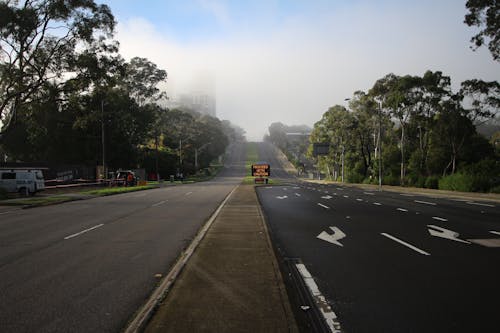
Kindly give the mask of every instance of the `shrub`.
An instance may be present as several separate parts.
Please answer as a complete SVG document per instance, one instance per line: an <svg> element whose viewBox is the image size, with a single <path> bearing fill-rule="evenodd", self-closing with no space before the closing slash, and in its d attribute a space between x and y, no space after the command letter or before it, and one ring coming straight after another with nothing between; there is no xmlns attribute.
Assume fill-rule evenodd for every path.
<svg viewBox="0 0 500 333"><path fill-rule="evenodd" d="M385 185L389 185L396 186L400 185L400 177L398 176L391 175L387 175L383 177L383 184Z"/></svg>
<svg viewBox="0 0 500 333"><path fill-rule="evenodd" d="M426 178L424 178L424 182L423 187L431 189L438 189L439 185L439 177L435 176L430 176Z"/></svg>
<svg viewBox="0 0 500 333"><path fill-rule="evenodd" d="M495 193L500 194L500 185L498 186L496 186L490 189L490 191L491 193Z"/></svg>
<svg viewBox="0 0 500 333"><path fill-rule="evenodd" d="M352 172L348 174L347 181L350 183L362 183L364 179L363 175L360 174L355 172Z"/></svg>
<svg viewBox="0 0 500 333"><path fill-rule="evenodd" d="M472 176L461 173L457 173L441 178L438 183L439 190L447 190L456 191L469 192L473 191L473 186L474 180Z"/></svg>

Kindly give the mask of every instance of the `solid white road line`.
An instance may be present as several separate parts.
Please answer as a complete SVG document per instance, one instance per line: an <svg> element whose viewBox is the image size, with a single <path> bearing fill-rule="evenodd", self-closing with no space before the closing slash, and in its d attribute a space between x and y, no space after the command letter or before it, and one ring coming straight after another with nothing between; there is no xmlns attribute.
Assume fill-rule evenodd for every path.
<svg viewBox="0 0 500 333"><path fill-rule="evenodd" d="M432 218L439 221L447 222L448 220L444 218L433 216Z"/></svg>
<svg viewBox="0 0 500 333"><path fill-rule="evenodd" d="M301 275L311 294L317 306L325 320L331 332L336 333L341 333L341 326L338 320L337 316L322 294L310 273L307 269L304 264L296 264L297 269Z"/></svg>
<svg viewBox="0 0 500 333"><path fill-rule="evenodd" d="M468 204L473 205L483 206L490 207L495 207L494 205L481 203L471 202L470 201L466 203Z"/></svg>
<svg viewBox="0 0 500 333"><path fill-rule="evenodd" d="M377 202L375 202L372 204L379 206L383 205L382 204Z"/></svg>
<svg viewBox="0 0 500 333"><path fill-rule="evenodd" d="M327 206L320 203L318 203L316 204L326 209L330 209L331 208Z"/></svg>
<svg viewBox="0 0 500 333"><path fill-rule="evenodd" d="M156 207L162 205L167 202L166 199L165 201L161 201L152 205L151 207Z"/></svg>
<svg viewBox="0 0 500 333"><path fill-rule="evenodd" d="M416 200L414 200L414 202L422 204L432 205L436 205L436 203L424 201Z"/></svg>
<svg viewBox="0 0 500 333"><path fill-rule="evenodd" d="M421 254L425 255L429 255L431 254L418 248L412 245L397 238L389 234L385 233L381 233L381 235L382 235L399 243Z"/></svg>
<svg viewBox="0 0 500 333"><path fill-rule="evenodd" d="M500 235L500 232L496 231L490 231L490 233L498 235Z"/></svg>
<svg viewBox="0 0 500 333"><path fill-rule="evenodd" d="M408 212L408 210L403 208L397 208L398 211L407 212Z"/></svg>
<svg viewBox="0 0 500 333"><path fill-rule="evenodd" d="M105 224L100 224L93 227L86 229L82 231L68 236L63 239L66 240L67 240L78 236L85 233L93 230L103 226Z"/></svg>

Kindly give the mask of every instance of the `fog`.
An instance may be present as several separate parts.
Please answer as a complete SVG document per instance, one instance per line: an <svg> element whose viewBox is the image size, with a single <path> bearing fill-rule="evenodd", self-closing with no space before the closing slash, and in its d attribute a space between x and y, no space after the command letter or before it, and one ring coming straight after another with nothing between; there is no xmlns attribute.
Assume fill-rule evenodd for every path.
<svg viewBox="0 0 500 333"><path fill-rule="evenodd" d="M474 78L497 80L500 75L500 65L492 60L487 48L472 52L469 41L474 31L463 23L465 12L464 1L447 1L424 1L418 2L392 1L359 1L332 8L324 4L303 14L299 12L281 16L275 12L265 12L265 6L261 4L262 15L251 13L244 20L234 16L226 2L212 1L200 1L194 3L217 23L219 32L194 34L187 38L182 37L173 29L160 25L146 15L115 15L118 22L116 37L121 45L120 52L127 60L135 56L146 57L168 72L167 94L172 97L205 86L213 88L216 95L217 117L227 119L245 129L249 140L260 141L272 122L282 122L289 125L305 124L311 126L318 121L330 105L341 104L357 90L368 90L376 80L391 72L400 75L422 75L427 70L440 70L451 77L455 90L463 80ZM110 4L112 10L121 3L117 1Z"/></svg>

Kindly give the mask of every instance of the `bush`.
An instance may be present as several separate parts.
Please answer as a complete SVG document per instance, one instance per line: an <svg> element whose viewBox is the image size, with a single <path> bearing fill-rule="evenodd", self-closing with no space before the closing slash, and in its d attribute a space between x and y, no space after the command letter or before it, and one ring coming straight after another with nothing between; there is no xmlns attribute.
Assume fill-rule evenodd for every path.
<svg viewBox="0 0 500 333"><path fill-rule="evenodd" d="M360 174L355 172L353 172L348 174L347 181L350 183L362 183L364 179L363 175Z"/></svg>
<svg viewBox="0 0 500 333"><path fill-rule="evenodd" d="M447 190L456 191L469 192L473 191L473 186L474 180L472 176L461 173L457 173L441 178L438 183L439 190Z"/></svg>
<svg viewBox="0 0 500 333"><path fill-rule="evenodd" d="M439 177L435 176L430 176L426 178L425 179L423 187L431 189L438 189L439 185Z"/></svg>
<svg viewBox="0 0 500 333"><path fill-rule="evenodd" d="M490 189L490 191L491 193L495 193L500 194L500 185L498 186L496 186Z"/></svg>
<svg viewBox="0 0 500 333"><path fill-rule="evenodd" d="M399 186L400 184L400 177L398 176L391 175L387 175L383 177L383 184L386 185Z"/></svg>

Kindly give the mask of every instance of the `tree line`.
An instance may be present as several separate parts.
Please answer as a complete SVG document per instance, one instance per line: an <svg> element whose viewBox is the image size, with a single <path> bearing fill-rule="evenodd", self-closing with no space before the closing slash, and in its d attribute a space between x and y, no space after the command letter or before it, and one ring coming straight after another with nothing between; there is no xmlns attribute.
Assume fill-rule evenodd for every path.
<svg viewBox="0 0 500 333"><path fill-rule="evenodd" d="M328 155L317 157L318 166L334 179L341 179L342 175L346 181L355 182L378 183L380 165L383 184L475 191L500 191L499 131L490 140L477 133L477 125L496 116L500 107L500 85L495 81L469 80L462 82L459 92L452 91L449 77L439 72L428 71L422 76L401 76L389 74L378 80L368 92L356 91L349 100L348 107L336 105L328 109L314 126L310 139L309 157L313 156L313 143L327 143L331 146Z"/></svg>
<svg viewBox="0 0 500 333"><path fill-rule="evenodd" d="M159 87L167 78L167 72L145 58L136 57L126 62L119 54L119 45L113 38L116 22L108 6L96 4L93 0L34 0L30 1L0 1L0 149L5 161L46 162L53 164L72 164L97 165L105 163L108 169L145 167L149 171L159 172L165 176L180 171L189 174L208 166L211 160L222 154L229 142L244 140L244 131L231 123L190 110L181 108L171 110L165 107L166 94Z"/></svg>

